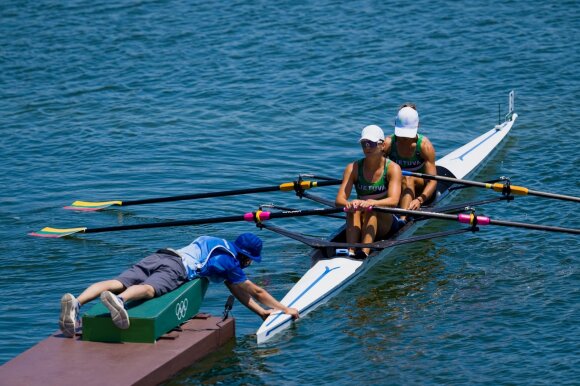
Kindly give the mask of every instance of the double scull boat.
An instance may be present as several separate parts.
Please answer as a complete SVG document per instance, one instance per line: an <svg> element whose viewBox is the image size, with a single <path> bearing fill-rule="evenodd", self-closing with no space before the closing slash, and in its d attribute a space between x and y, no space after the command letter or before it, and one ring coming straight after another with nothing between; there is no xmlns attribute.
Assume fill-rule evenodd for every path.
<svg viewBox="0 0 580 386"><path fill-rule="evenodd" d="M402 228L388 239L374 243L375 249L365 260L348 257L339 244L345 242L345 233L344 226L330 237L330 247L316 248L311 255L312 266L282 299L280 303L297 309L303 317L336 295L394 249L389 247L409 242L467 231L469 229L463 229L456 232L442 232L436 235L431 234L424 237L408 237L416 231L421 218L412 219ZM499 124L484 134L436 161L438 175L457 179L461 179L475 173L490 157L510 131L518 116L514 111L514 92L510 91L508 103L508 112L503 123ZM292 323L292 317L279 311L269 316L257 331L257 343L264 343L289 327ZM449 200L455 191L453 182L438 181L436 196L432 203L423 210L434 212L443 212L460 209L460 207L443 207L443 203ZM336 246L332 248L332 241Z"/></svg>

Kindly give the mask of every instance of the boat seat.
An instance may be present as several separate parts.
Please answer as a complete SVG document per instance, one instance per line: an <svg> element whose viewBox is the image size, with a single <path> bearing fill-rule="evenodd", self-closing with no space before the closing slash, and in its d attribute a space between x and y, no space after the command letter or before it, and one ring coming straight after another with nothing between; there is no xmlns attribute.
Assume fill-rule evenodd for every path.
<svg viewBox="0 0 580 386"><path fill-rule="evenodd" d="M453 183L445 181L437 181L437 185L436 190L434 195L429 199L425 202L425 206L431 205L435 199L439 198L443 192L447 191L448 189ZM440 166L436 166L437 174L439 176L455 178L455 177L447 168Z"/></svg>

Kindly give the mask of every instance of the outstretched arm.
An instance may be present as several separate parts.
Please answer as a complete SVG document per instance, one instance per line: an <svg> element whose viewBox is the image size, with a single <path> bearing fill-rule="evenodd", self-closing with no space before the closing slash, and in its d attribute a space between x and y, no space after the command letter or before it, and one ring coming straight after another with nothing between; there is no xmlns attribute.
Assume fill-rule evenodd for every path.
<svg viewBox="0 0 580 386"><path fill-rule="evenodd" d="M228 288L233 295L245 306L252 311L258 315L263 319L266 319L270 313L270 312L261 307L251 296L238 285L230 283L226 281L224 283Z"/></svg>
<svg viewBox="0 0 580 386"><path fill-rule="evenodd" d="M264 289L249 280L243 282L238 284L226 284L232 293L249 309L257 314L264 320L273 310L265 310L254 300L256 300L262 304L277 310L281 310L285 313L290 315L295 319L299 317L298 309L290 308L285 306L279 302Z"/></svg>
<svg viewBox="0 0 580 386"><path fill-rule="evenodd" d="M348 201L354 184L354 176L356 173L355 166L355 162L348 164L345 169L343 175L343 179L338 191L335 201L335 205L338 207L342 207L351 208L353 205L353 203Z"/></svg>

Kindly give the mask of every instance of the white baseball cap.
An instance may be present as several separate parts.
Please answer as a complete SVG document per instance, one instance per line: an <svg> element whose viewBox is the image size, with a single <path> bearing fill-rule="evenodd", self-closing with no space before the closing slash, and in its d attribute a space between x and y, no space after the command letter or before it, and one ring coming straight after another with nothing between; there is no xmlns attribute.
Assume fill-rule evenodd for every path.
<svg viewBox="0 0 580 386"><path fill-rule="evenodd" d="M370 125L365 127L362 131L361 137L359 141L360 142L364 140L368 140L373 142L377 142L384 141L385 137L383 130L378 126L376 125Z"/></svg>
<svg viewBox="0 0 580 386"><path fill-rule="evenodd" d="M410 107L404 107L400 109L397 115L395 123L395 134L397 137L414 138L417 134L419 123L419 118L418 114L416 110Z"/></svg>

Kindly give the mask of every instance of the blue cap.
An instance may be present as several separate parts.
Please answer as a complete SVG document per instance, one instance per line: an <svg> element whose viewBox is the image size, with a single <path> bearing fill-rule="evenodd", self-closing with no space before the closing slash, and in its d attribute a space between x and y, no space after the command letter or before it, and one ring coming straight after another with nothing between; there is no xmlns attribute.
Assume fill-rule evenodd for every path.
<svg viewBox="0 0 580 386"><path fill-rule="evenodd" d="M234 245L235 245L239 252L247 256L254 261L259 262L262 260L261 253L263 243L259 237L252 233L243 233L234 241Z"/></svg>

